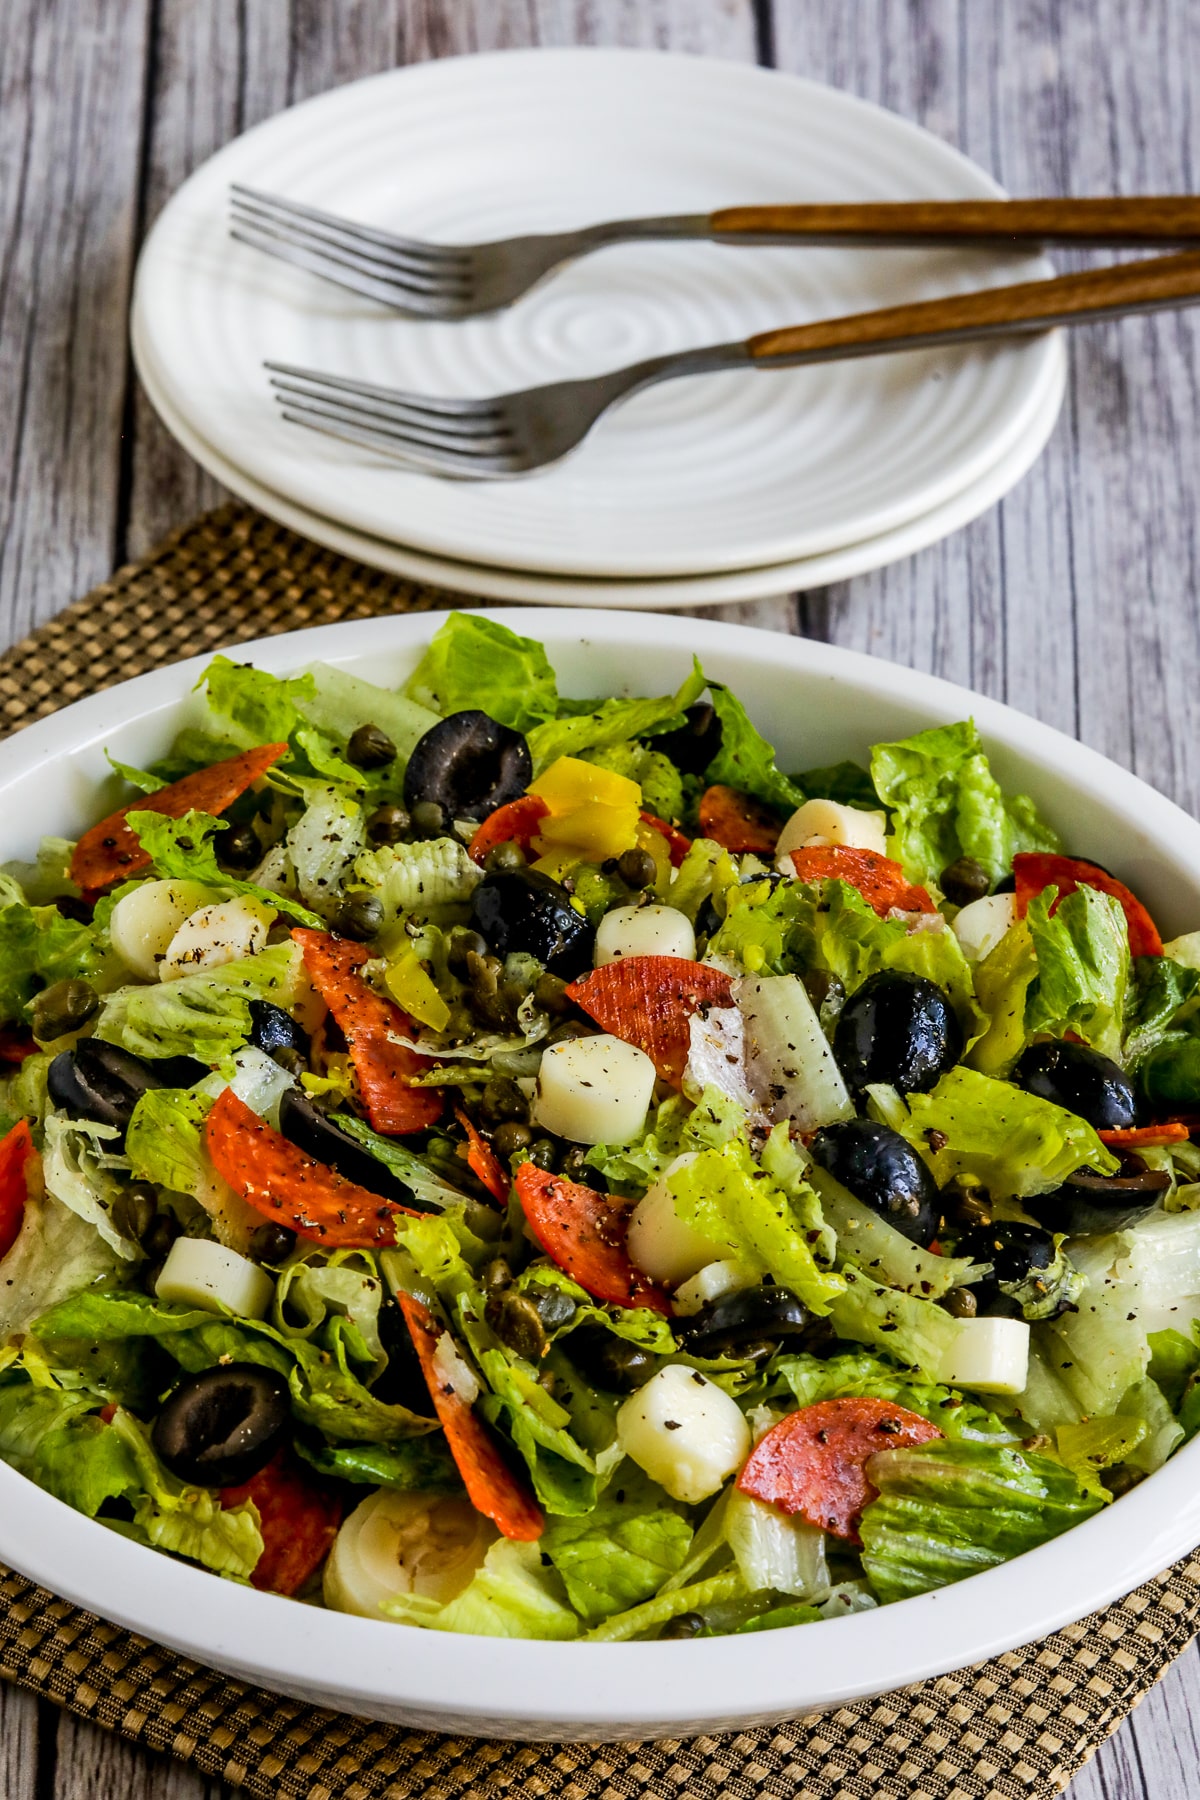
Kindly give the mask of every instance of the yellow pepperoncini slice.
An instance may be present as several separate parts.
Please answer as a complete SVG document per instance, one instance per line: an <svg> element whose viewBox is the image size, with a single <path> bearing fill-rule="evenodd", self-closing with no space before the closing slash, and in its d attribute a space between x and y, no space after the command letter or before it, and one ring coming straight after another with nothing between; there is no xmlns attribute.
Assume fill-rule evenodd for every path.
<svg viewBox="0 0 1200 1800"><path fill-rule="evenodd" d="M449 1007L415 951L410 951L397 961L389 964L384 977L388 991L405 1012L418 1023L436 1032L443 1031L451 1016Z"/></svg>
<svg viewBox="0 0 1200 1800"><path fill-rule="evenodd" d="M530 787L529 792L542 799L549 810L532 845L540 858L561 867L578 860L600 863L633 847L637 841L641 807L641 791L636 781L573 757L561 757L551 764Z"/></svg>

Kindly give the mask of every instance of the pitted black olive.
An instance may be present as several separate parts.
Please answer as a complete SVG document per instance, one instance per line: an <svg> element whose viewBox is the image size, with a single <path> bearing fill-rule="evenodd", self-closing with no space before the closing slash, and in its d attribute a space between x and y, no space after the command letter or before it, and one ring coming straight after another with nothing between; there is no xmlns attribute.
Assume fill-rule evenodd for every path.
<svg viewBox="0 0 1200 1800"><path fill-rule="evenodd" d="M168 1058L156 1059L150 1066L162 1086L173 1088L188 1088L211 1073L209 1067L196 1059L182 1054Z"/></svg>
<svg viewBox="0 0 1200 1800"><path fill-rule="evenodd" d="M1001 1291L1036 1281L1039 1275L1051 1271L1055 1266L1057 1254L1054 1238L1048 1230L1021 1222L996 1220L991 1225L972 1228L962 1235L955 1244L955 1255L979 1264L992 1263L992 1274L972 1284L968 1292L973 1294L977 1313L991 1312L1002 1295Z"/></svg>
<svg viewBox="0 0 1200 1800"><path fill-rule="evenodd" d="M410 812L421 803L432 802L442 806L451 819L483 820L499 807L524 793L532 777L532 761L525 737L477 709L453 713L426 732L413 749L404 776L404 801Z"/></svg>
<svg viewBox="0 0 1200 1800"><path fill-rule="evenodd" d="M700 1307L696 1312L674 1320L675 1333L688 1354L704 1358L741 1357L765 1343L773 1349L783 1339L803 1336L811 1322L811 1314L798 1297L783 1287L765 1284L726 1294Z"/></svg>
<svg viewBox="0 0 1200 1800"><path fill-rule="evenodd" d="M398 1303L390 1295L385 1297L379 1309L377 1325L381 1345L388 1358L387 1366L372 1385L371 1392L375 1398L389 1405L402 1406L421 1417L435 1417L435 1409L415 1346Z"/></svg>
<svg viewBox="0 0 1200 1800"><path fill-rule="evenodd" d="M963 1051L963 1037L959 1021L945 993L928 979L899 972L884 971L870 977L843 1005L833 1039L834 1056L851 1091L859 1096L869 1083L891 1084L902 1093L924 1092L934 1087L941 1074L957 1062Z"/></svg>
<svg viewBox="0 0 1200 1800"><path fill-rule="evenodd" d="M1012 1075L1018 1086L1083 1118L1097 1130L1125 1130L1134 1127L1138 1115L1132 1082L1115 1062L1087 1046L1063 1040L1032 1044L1019 1058Z"/></svg>
<svg viewBox="0 0 1200 1800"><path fill-rule="evenodd" d="M500 958L517 951L532 955L552 972L570 980L592 966L595 933L581 914L576 912L565 889L545 874L529 868L488 876L476 887L472 900L472 921Z"/></svg>
<svg viewBox="0 0 1200 1800"><path fill-rule="evenodd" d="M129 1124L138 1099L149 1090L172 1084L164 1063L151 1063L113 1045L91 1037L55 1057L50 1064L47 1081L49 1096L54 1105L69 1116L117 1128L123 1134Z"/></svg>
<svg viewBox="0 0 1200 1800"><path fill-rule="evenodd" d="M718 754L722 739L722 725L711 702L700 702L686 709L684 725L672 731L654 736L649 742L651 748L668 756L684 774L702 775Z"/></svg>
<svg viewBox="0 0 1200 1800"><path fill-rule="evenodd" d="M288 1382L280 1373L256 1363L236 1362L213 1367L185 1378L168 1398L156 1418L151 1434L152 1446L169 1472L185 1483L212 1488L235 1487L249 1480L268 1463L285 1438L290 1415Z"/></svg>
<svg viewBox="0 0 1200 1800"><path fill-rule="evenodd" d="M565 1339L564 1348L580 1372L597 1386L611 1392L632 1393L649 1381L658 1366L657 1358L648 1350L616 1335L602 1325L580 1326Z"/></svg>
<svg viewBox="0 0 1200 1800"><path fill-rule="evenodd" d="M310 1036L288 1012L268 1001L256 999L248 1002L252 1023L250 1043L273 1057L277 1051L295 1051L307 1062L310 1049Z"/></svg>
<svg viewBox="0 0 1200 1800"><path fill-rule="evenodd" d="M890 1127L869 1121L856 1120L827 1126L817 1131L809 1145L813 1159L856 1198L873 1210L915 1244L928 1248L941 1226L940 1192L929 1168L908 1142Z"/></svg>
<svg viewBox="0 0 1200 1800"><path fill-rule="evenodd" d="M338 1174L386 1200L417 1210L437 1210L423 1206L407 1186L380 1161L338 1125L336 1118L323 1113L298 1087L285 1089L280 1104L280 1130L285 1137L308 1155L333 1168Z"/></svg>

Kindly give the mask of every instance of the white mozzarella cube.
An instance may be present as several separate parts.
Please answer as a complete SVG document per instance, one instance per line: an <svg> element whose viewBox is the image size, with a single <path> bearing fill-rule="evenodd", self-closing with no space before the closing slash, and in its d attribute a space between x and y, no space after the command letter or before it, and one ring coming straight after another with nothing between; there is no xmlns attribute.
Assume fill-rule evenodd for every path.
<svg viewBox="0 0 1200 1800"><path fill-rule="evenodd" d="M594 965L600 967L624 957L665 956L694 960L696 949L694 930L685 914L670 905L643 905L617 907L605 915L597 929L595 941Z"/></svg>
<svg viewBox="0 0 1200 1800"><path fill-rule="evenodd" d="M1017 921L1017 905L1015 893L1000 893L983 897L963 907L952 922L952 929L968 962L979 962L985 959Z"/></svg>
<svg viewBox="0 0 1200 1800"><path fill-rule="evenodd" d="M277 911L267 903L252 896L240 896L203 906L186 918L170 940L159 968L160 979L170 980L252 956L264 947Z"/></svg>
<svg viewBox="0 0 1200 1800"><path fill-rule="evenodd" d="M716 1492L745 1461L751 1449L751 1434L747 1422L733 1398L697 1371L678 1365L667 1365L624 1403L617 1414L617 1440L620 1448L673 1498L694 1505Z"/></svg>
<svg viewBox="0 0 1200 1800"><path fill-rule="evenodd" d="M677 1288L672 1297L675 1312L684 1316L694 1313L714 1300L748 1285L748 1279L744 1266L735 1260L719 1260L709 1263Z"/></svg>
<svg viewBox="0 0 1200 1800"><path fill-rule="evenodd" d="M109 933L113 948L124 964L135 974L148 981L158 979L161 964L173 939L185 920L212 898L211 890L196 882L180 880L155 880L141 883L119 899L113 908L109 924Z"/></svg>
<svg viewBox="0 0 1200 1800"><path fill-rule="evenodd" d="M626 1243L631 1261L654 1281L673 1285L687 1280L719 1256L720 1248L679 1218L669 1184L672 1174L695 1160L697 1152L690 1152L674 1159L660 1179L651 1186L630 1215Z"/></svg>
<svg viewBox="0 0 1200 1800"><path fill-rule="evenodd" d="M178 1238L170 1250L155 1284L156 1296L163 1301L251 1319L264 1319L274 1298L274 1282L257 1263L220 1244L208 1240Z"/></svg>
<svg viewBox="0 0 1200 1800"><path fill-rule="evenodd" d="M1005 1318L960 1319L954 1341L942 1358L937 1378L942 1385L995 1394L1016 1394L1024 1391L1027 1380L1030 1337L1030 1327L1024 1320Z"/></svg>
<svg viewBox="0 0 1200 1800"><path fill-rule="evenodd" d="M812 799L804 803L786 822L776 845L777 865L784 874L795 873L789 852L811 843L872 851L881 855L886 854L886 815L881 812L869 811L824 799Z"/></svg>
<svg viewBox="0 0 1200 1800"><path fill-rule="evenodd" d="M578 1143L627 1143L643 1131L656 1077L653 1061L640 1049L606 1033L567 1040L548 1049L541 1060L532 1110L533 1119L546 1130Z"/></svg>

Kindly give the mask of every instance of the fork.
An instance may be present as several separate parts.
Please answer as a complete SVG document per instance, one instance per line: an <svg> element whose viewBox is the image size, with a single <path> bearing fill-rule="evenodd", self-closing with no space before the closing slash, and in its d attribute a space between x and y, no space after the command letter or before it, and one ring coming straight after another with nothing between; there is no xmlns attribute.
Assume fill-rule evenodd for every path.
<svg viewBox="0 0 1200 1800"><path fill-rule="evenodd" d="M707 214L612 221L565 233L523 236L477 245L432 244L374 229L280 197L235 184L232 188L232 237L407 314L428 319L459 319L506 307L558 267L595 249L627 240L704 239L730 245L759 245L1029 248L1048 246L1131 248L1200 245L1200 198L1176 197L901 202L738 207Z"/></svg>
<svg viewBox="0 0 1200 1800"><path fill-rule="evenodd" d="M907 304L763 332L745 340L657 356L618 370L475 400L421 395L275 362L265 363L284 419L380 452L423 472L490 480L523 475L558 461L581 442L601 415L615 403L661 380L719 370L796 366L1045 330L1052 326L1191 304L1200 300L1200 253L1190 253Z"/></svg>

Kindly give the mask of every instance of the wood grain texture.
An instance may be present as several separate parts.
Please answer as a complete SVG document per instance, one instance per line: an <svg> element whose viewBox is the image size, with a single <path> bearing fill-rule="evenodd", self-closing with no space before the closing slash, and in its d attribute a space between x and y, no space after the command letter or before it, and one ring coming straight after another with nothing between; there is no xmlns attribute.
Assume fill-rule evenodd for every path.
<svg viewBox="0 0 1200 1800"><path fill-rule="evenodd" d="M536 44L605 43L770 60L898 110L973 156L1014 194L1063 196L1192 190L1200 92L1193 9L1180 0L1014 0L994 8L958 0L336 0L3 0L0 23L0 640L7 642L220 495L218 489L167 436L131 382L124 332L133 255L166 199L193 168L229 138L287 104L361 75L431 57ZM1004 503L955 536L896 566L809 595L717 608L717 617L826 638L970 684L1082 737L1195 811L1200 804L1200 620L1196 603L1200 401L1196 321L1184 315L1087 327L1071 337L1071 394L1045 455ZM0 1796L16 1800L232 1800L228 1792L14 1692L0 1692ZM1074 1784L1071 1800L1183 1800L1197 1791L1200 1654L1193 1648Z"/></svg>

